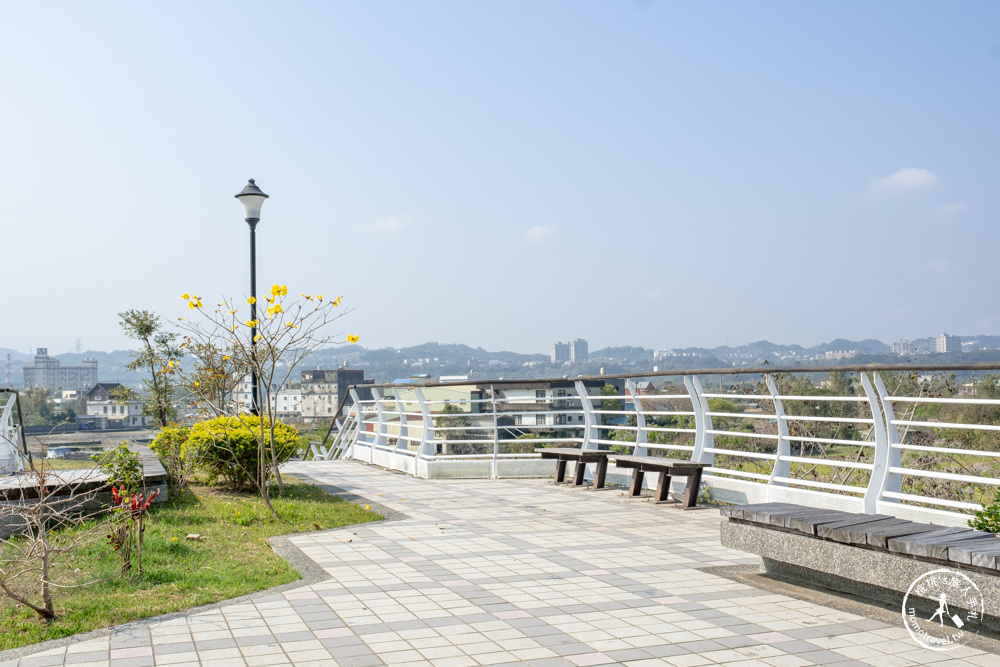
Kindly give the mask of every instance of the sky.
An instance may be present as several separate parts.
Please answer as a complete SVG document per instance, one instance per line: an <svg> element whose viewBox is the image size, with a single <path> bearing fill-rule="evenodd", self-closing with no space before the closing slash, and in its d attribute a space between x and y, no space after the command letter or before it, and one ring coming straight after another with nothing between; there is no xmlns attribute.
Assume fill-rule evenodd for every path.
<svg viewBox="0 0 1000 667"><path fill-rule="evenodd" d="M285 283L291 291L342 295L345 311L332 333L356 333L366 348L400 347L433 341L546 354L554 341L587 338L591 351L616 344L655 348L731 346L758 340L811 345L837 338L894 340L941 334L1000 334L996 255L1000 240L1000 4L993 2L662 2L559 0L308 2L0 2L0 274L5 285L0 347L57 352L134 348L118 327L118 313L131 308L153 310L166 321L189 315L181 294L242 299L249 292L249 233L235 196L251 177L268 194L257 230L258 290Z"/></svg>

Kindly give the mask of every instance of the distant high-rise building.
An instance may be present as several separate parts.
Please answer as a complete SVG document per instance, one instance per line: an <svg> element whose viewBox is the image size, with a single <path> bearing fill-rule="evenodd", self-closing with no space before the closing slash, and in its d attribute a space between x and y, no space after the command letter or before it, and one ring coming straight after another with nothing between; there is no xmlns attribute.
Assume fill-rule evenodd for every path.
<svg viewBox="0 0 1000 667"><path fill-rule="evenodd" d="M936 339L936 344L935 351L939 353L954 352L961 352L961 336L952 336L944 333Z"/></svg>
<svg viewBox="0 0 1000 667"><path fill-rule="evenodd" d="M910 340L905 339L901 339L898 341L894 341L891 345L892 352L896 354L904 355L912 353L916 351Z"/></svg>
<svg viewBox="0 0 1000 667"><path fill-rule="evenodd" d="M582 339L577 339L569 343L569 358L571 362L576 363L587 361L588 357L588 344L586 340Z"/></svg>
<svg viewBox="0 0 1000 667"><path fill-rule="evenodd" d="M66 390L89 390L98 383L98 362L94 359L84 359L81 366L62 366L57 358L49 357L47 353L47 348L37 348L33 364L25 364L23 368L23 388L42 387L52 390L59 388Z"/></svg>
<svg viewBox="0 0 1000 667"><path fill-rule="evenodd" d="M557 342L552 344L550 357L551 363L561 363L570 361L570 344L562 342Z"/></svg>

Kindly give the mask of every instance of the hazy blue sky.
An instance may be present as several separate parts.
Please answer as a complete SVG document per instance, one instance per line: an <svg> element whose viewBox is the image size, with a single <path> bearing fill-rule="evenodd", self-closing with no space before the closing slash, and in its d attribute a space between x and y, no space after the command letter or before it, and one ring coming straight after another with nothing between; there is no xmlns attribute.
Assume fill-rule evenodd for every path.
<svg viewBox="0 0 1000 667"><path fill-rule="evenodd" d="M483 2L1 2L0 7L0 259L4 298L0 347L68 352L78 337L86 350L131 347L118 329L116 312L143 307L171 318L189 314L179 295L192 290L208 301L248 292L248 233L235 195L252 176L269 195L258 231L259 286L285 282L291 290L340 294L354 311L342 324L371 348L434 341L542 353L557 339L587 338L592 348L626 344L656 347L734 345L763 338L810 345L837 337L890 339L941 334L1000 334L997 256L1000 233L1000 4L993 2Z"/></svg>

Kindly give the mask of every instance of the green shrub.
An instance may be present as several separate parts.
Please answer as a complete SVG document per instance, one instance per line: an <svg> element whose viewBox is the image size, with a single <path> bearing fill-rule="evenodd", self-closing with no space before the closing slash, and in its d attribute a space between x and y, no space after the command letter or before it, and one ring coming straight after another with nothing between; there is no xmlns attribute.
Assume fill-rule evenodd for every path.
<svg viewBox="0 0 1000 667"><path fill-rule="evenodd" d="M239 417L220 417L195 424L183 448L183 454L186 459L196 461L197 467L207 473L211 484L219 484L233 490L254 490L268 482L278 466L292 457L297 452L298 432L291 426L278 422L274 423L274 442L276 456L272 459L270 452L268 420L264 418L264 467L260 470L260 427L261 421L259 417L243 415Z"/></svg>
<svg viewBox="0 0 1000 667"><path fill-rule="evenodd" d="M98 467L106 476L106 481L109 486L116 488L121 492L131 495L144 486L144 478L141 457L138 453L129 450L126 442L122 442L118 447L97 457Z"/></svg>
<svg viewBox="0 0 1000 667"><path fill-rule="evenodd" d="M1000 490L998 490L993 504L985 506L982 509L975 512L975 518L969 520L968 525L973 528L981 531L993 533L1000 533Z"/></svg>
<svg viewBox="0 0 1000 667"><path fill-rule="evenodd" d="M186 427L169 426L160 430L150 447L158 456L168 475L170 486L182 487L190 463L185 455L185 446L190 434L190 429Z"/></svg>

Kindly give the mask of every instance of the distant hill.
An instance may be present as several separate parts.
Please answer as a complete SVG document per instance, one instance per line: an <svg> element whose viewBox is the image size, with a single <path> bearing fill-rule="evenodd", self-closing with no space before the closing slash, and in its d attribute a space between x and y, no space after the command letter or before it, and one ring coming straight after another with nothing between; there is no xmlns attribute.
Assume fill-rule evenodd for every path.
<svg viewBox="0 0 1000 667"><path fill-rule="evenodd" d="M796 344L783 344L762 340L738 346L673 349L674 356L659 357L654 363L655 350L637 346L614 346L591 351L587 361L574 364L551 364L548 351L531 354L488 350L463 344L430 342L408 347L371 349L358 345L339 345L316 351L300 363L298 370L346 367L364 369L367 376L381 382L422 374L438 377L445 375L466 375L477 378L521 379L586 375L651 372L654 366L661 371L706 368L722 368L759 365L766 361L774 365L806 367L826 363L825 352L841 350L857 350L858 356L843 363L949 363L1000 360L1000 335L962 336L964 352L945 355L923 354L901 357L892 353L889 345L873 338L857 341L838 339L806 348ZM127 349L109 352L90 351L80 354L67 353L55 356L65 365L79 365L84 358L97 358L100 379L139 386L143 377L142 373L131 373L125 369L131 354ZM6 355L11 354L11 381L14 386L20 386L23 365L32 361L32 355L0 347L0 385L4 379ZM934 336L912 340L920 353L934 349ZM299 380L297 371L292 378L293 383Z"/></svg>

